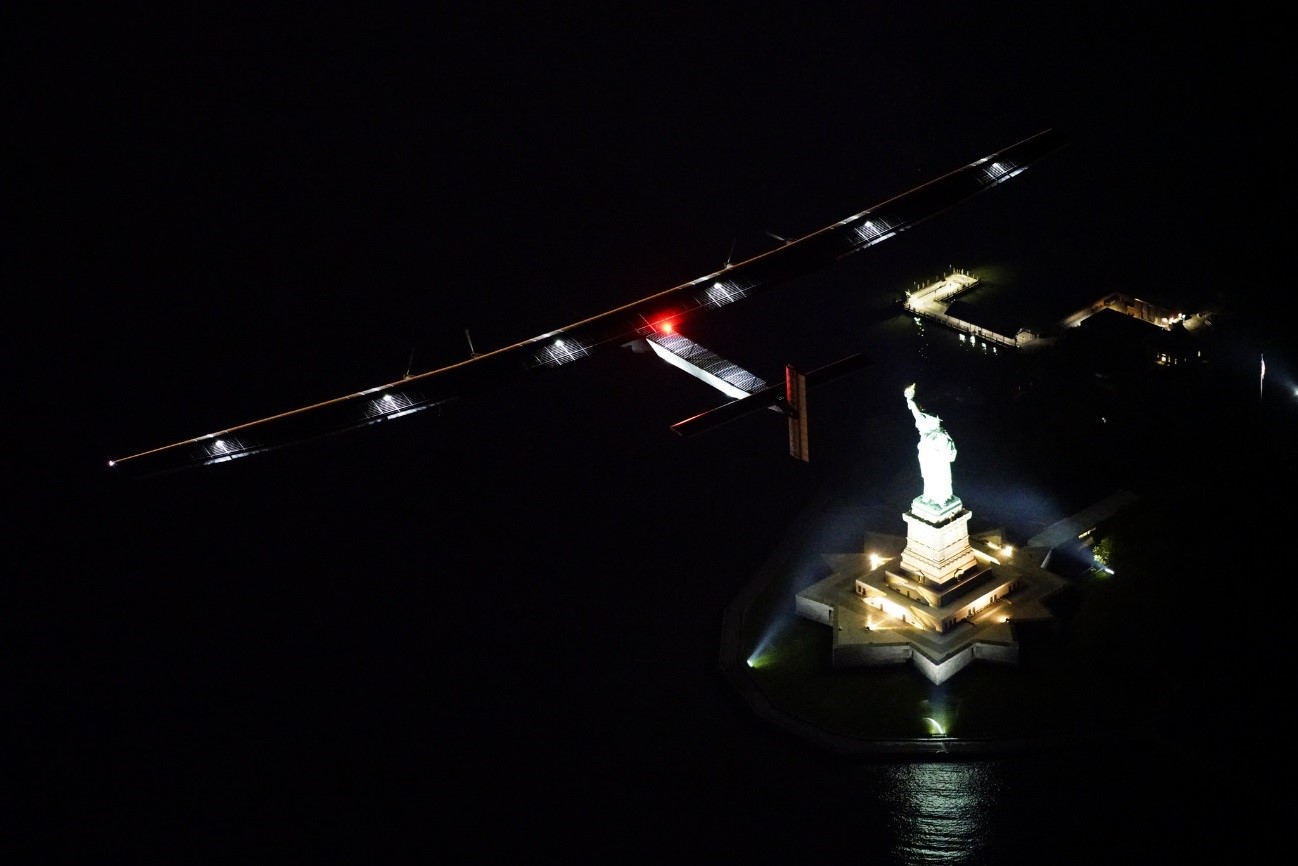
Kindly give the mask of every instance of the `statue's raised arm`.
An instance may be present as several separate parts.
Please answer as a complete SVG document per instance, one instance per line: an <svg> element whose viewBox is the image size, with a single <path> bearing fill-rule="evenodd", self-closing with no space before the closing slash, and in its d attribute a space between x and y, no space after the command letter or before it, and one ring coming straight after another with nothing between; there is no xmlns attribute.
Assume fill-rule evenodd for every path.
<svg viewBox="0 0 1298 866"><path fill-rule="evenodd" d="M916 391L915 384L909 384L904 391L904 394L907 404L915 419L918 427L920 423L920 417L923 413L918 407L914 400Z"/></svg>

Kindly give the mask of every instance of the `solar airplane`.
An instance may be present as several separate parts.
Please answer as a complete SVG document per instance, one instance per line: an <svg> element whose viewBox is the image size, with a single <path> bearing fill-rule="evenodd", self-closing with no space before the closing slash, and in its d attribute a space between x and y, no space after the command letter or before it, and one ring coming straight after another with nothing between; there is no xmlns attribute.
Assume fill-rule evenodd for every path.
<svg viewBox="0 0 1298 866"><path fill-rule="evenodd" d="M526 374L578 362L611 345L646 349L717 388L731 400L671 426L681 436L691 436L758 410L775 409L788 418L789 452L794 459L808 461L806 391L811 387L858 370L869 362L857 354L805 373L786 367L784 381L772 385L682 336L679 326L690 319L825 267L842 258L875 245L1017 175L1064 145L1068 139L1057 130L1047 129L867 209L798 238L782 240L781 246L663 291L493 351L477 353L470 342L470 356L463 361L220 430L110 460L108 465L132 475L147 475L224 462L330 434L393 421L480 392Z"/></svg>

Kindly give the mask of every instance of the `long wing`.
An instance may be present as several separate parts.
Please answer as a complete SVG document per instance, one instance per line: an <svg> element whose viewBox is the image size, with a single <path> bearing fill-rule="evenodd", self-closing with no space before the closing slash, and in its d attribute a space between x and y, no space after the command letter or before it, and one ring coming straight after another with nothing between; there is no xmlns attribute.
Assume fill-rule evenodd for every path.
<svg viewBox="0 0 1298 866"><path fill-rule="evenodd" d="M1067 143L1062 133L1047 129L868 209L754 257L658 293L512 345L453 364L360 391L109 461L109 465L137 474L149 474L227 461L327 434L393 421L534 371L560 366L587 357L601 348L644 336L699 312L716 309L824 267L845 256L866 249L1016 175Z"/></svg>

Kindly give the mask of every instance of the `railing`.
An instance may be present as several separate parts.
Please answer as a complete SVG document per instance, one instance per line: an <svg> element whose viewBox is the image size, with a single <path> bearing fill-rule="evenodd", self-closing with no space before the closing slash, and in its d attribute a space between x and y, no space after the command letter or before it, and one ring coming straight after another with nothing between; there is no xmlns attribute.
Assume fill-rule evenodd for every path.
<svg viewBox="0 0 1298 866"><path fill-rule="evenodd" d="M1017 339L1008 337L946 314L912 307L908 301L905 308L913 313L943 324L955 330L978 337L987 341L1016 349L1020 344Z"/></svg>

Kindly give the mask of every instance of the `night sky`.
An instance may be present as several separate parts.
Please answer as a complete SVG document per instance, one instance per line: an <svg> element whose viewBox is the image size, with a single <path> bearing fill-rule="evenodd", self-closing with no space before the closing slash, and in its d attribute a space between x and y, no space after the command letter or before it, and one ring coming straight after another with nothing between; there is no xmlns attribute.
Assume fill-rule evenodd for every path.
<svg viewBox="0 0 1298 866"><path fill-rule="evenodd" d="M812 278L720 313L699 326L717 350L772 379L789 363L812 367L859 350L860 294L894 294L946 268L1025 261L1023 283L1068 295L1117 291L1200 298L1249 312L1276 301L1287 261L1265 197L1281 188L1272 22L1150 5L1083 11L1029 3L664 6L605 10L484 4L260 4L242 11L128 4L6 10L10 65L10 388L5 692L22 797L35 808L48 854L168 853L181 862L227 848L258 861L389 860L395 851L492 856L569 850L585 835L599 859L684 851L789 853L818 821L849 821L817 798L850 796L851 784L751 717L715 669L722 610L767 556L779 532L827 481L849 474L868 432L850 428L852 387L825 387L829 425L804 467L786 457L780 418L754 418L686 442L668 426L720 402L714 390L644 356L616 350L376 432L342 435L219 467L140 481L111 472L107 460L464 359L467 327L479 352L521 340L686 281L830 223L1048 127L1066 131L1071 145L1011 182ZM1216 503L1213 518L1256 512L1220 498L1279 498L1295 466L1283 432L1265 440L1289 459L1271 474L1233 475L1259 417L1242 397L1225 408L1181 411L1166 448L1204 472L1195 502ZM1278 309L1221 361L1248 390L1265 351L1269 389L1296 385ZM1243 614L1218 639L1270 648L1263 617ZM1238 672L1239 700L1262 702L1255 673ZM888 819L862 806L866 830Z"/></svg>

